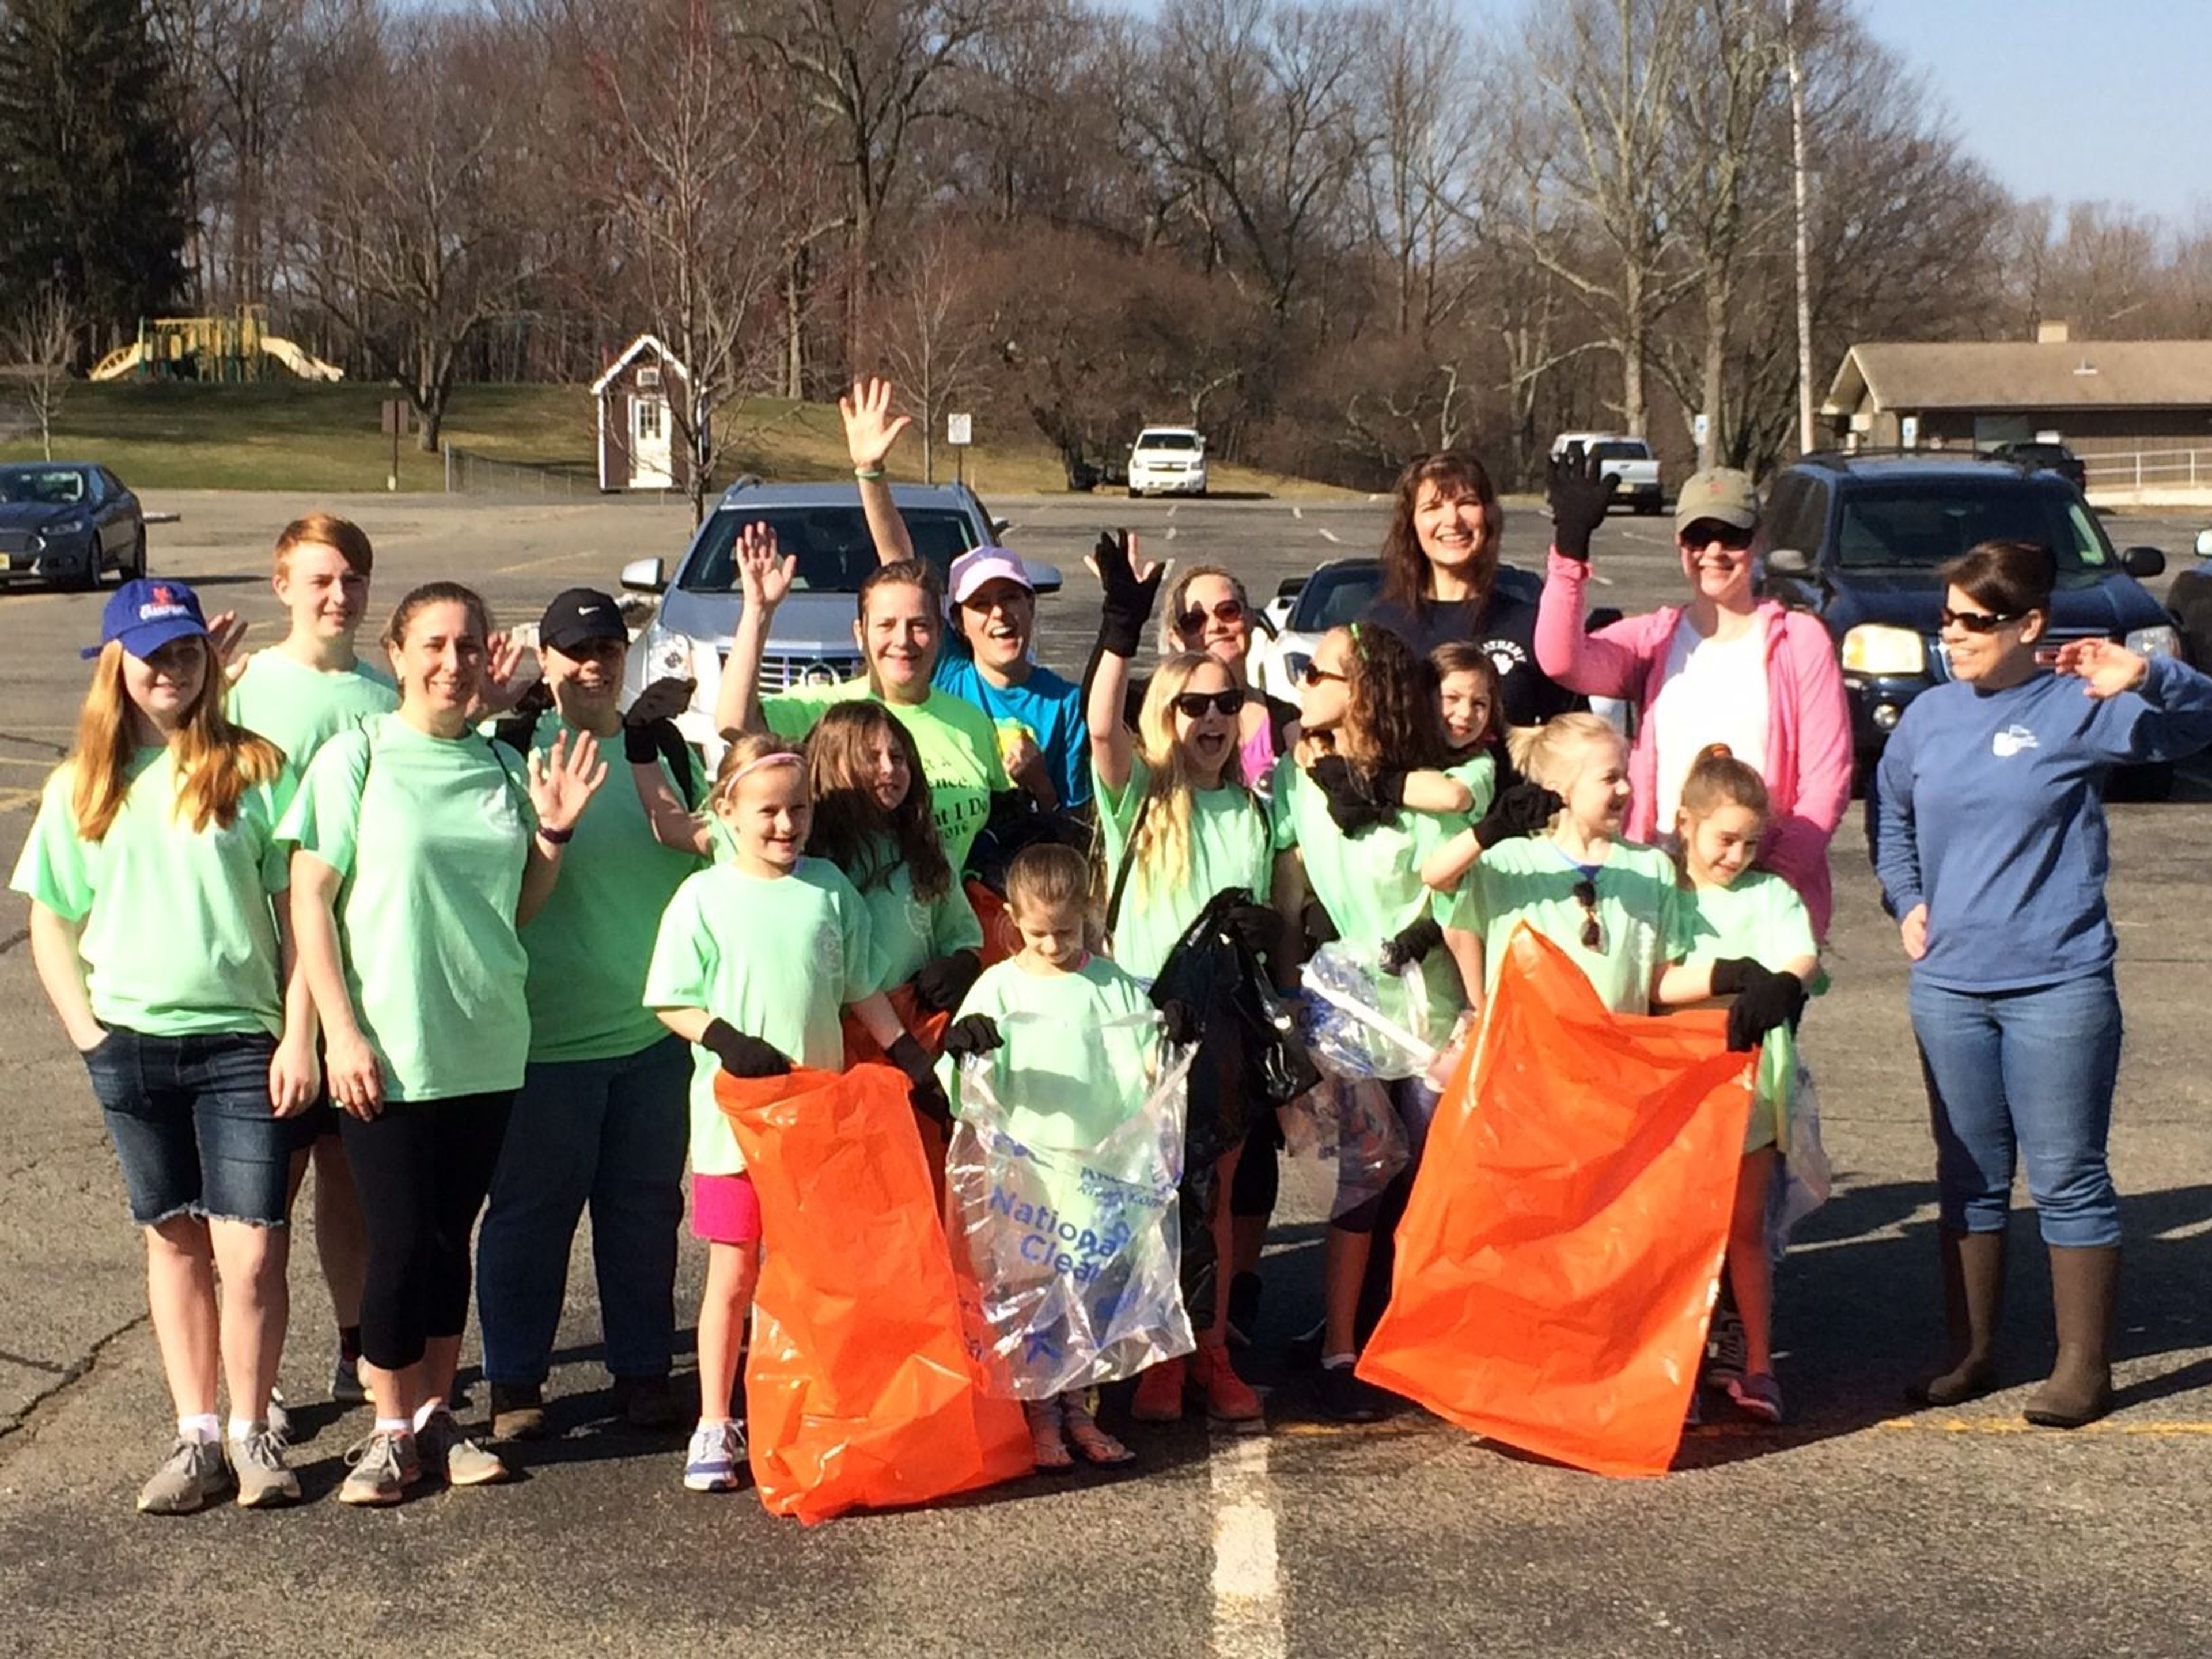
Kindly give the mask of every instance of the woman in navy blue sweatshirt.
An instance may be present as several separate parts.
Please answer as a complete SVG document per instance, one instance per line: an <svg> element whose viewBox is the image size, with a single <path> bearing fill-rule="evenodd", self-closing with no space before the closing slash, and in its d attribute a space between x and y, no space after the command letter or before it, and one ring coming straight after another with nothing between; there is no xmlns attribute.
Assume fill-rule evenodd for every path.
<svg viewBox="0 0 2212 1659"><path fill-rule="evenodd" d="M2109 848L2101 793L2114 765L2188 755L2212 742L2212 682L2172 657L2144 659L2101 637L2042 647L2057 571L2052 551L2034 543L1988 542L1947 566L1942 634L1953 677L1910 705L1881 760L1873 818L1875 867L1912 964L1910 998L1936 1137L1949 1368L1912 1390L1925 1403L1950 1406L1996 1387L1991 1348L2002 1298L2005 1231L2015 1160L2022 1164L2050 1257L2058 1346L2057 1365L2026 1405L2029 1421L2072 1428L2102 1416L2112 1404L2108 1352L2122 1231L2106 1148L2123 1027L2112 971L2117 946L2105 899Z"/></svg>

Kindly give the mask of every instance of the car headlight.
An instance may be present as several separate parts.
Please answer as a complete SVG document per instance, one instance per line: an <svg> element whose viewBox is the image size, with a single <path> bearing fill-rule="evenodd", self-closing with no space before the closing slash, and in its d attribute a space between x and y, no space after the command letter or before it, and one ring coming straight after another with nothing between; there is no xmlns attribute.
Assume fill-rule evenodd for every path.
<svg viewBox="0 0 2212 1659"><path fill-rule="evenodd" d="M1844 670L1874 676L1911 676L1926 672L1927 657L1924 638L1911 629L1888 625L1863 624L1848 629L1842 642L1841 660Z"/></svg>
<svg viewBox="0 0 2212 1659"><path fill-rule="evenodd" d="M2126 649L2146 657L2161 655L2178 657L2181 654L2178 631L2173 626L2163 624L2130 630L2124 637Z"/></svg>
<svg viewBox="0 0 2212 1659"><path fill-rule="evenodd" d="M74 518L52 523L46 526L41 534L49 538L65 538L82 535L90 528L89 520L82 518Z"/></svg>

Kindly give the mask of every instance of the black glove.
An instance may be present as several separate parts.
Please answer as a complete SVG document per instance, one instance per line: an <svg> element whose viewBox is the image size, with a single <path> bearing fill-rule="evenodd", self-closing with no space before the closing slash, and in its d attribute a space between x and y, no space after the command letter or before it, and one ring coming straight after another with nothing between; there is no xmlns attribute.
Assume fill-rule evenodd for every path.
<svg viewBox="0 0 2212 1659"><path fill-rule="evenodd" d="M1188 1003L1170 999L1159 1006L1164 1036L1168 1042L1180 1046L1197 1042L1200 1034L1200 1024L1195 1012Z"/></svg>
<svg viewBox="0 0 2212 1659"><path fill-rule="evenodd" d="M952 1121L950 1103L936 1075L933 1061L911 1033L901 1035L888 1048L886 1056L906 1075L909 1083L909 1100L915 1109L938 1123L948 1125Z"/></svg>
<svg viewBox="0 0 2212 1659"><path fill-rule="evenodd" d="M978 953L972 950L963 950L924 963L913 980L918 1005L927 1012L956 1010L980 975L981 966Z"/></svg>
<svg viewBox="0 0 2212 1659"><path fill-rule="evenodd" d="M1766 1035L1782 1025L1794 1024L1802 1013L1806 999L1804 986L1795 974L1767 973L1754 982L1747 983L1729 1009L1727 1029L1727 1046L1730 1051L1747 1052L1757 1049Z"/></svg>
<svg viewBox="0 0 2212 1659"><path fill-rule="evenodd" d="M1529 781L1511 783L1498 792L1485 816L1474 826L1478 845L1486 850L1508 839L1542 833L1565 803L1556 792Z"/></svg>
<svg viewBox="0 0 2212 1659"><path fill-rule="evenodd" d="M1587 563L1592 532L1602 523L1619 489L1618 475L1604 475L1599 458L1593 453L1585 455L1577 444L1548 465L1547 498L1553 520L1553 547L1565 556Z"/></svg>
<svg viewBox="0 0 2212 1659"><path fill-rule="evenodd" d="M1443 942L1443 929L1433 918L1423 916L1383 944L1380 963L1388 973L1400 974L1411 963L1421 962Z"/></svg>
<svg viewBox="0 0 2212 1659"><path fill-rule="evenodd" d="M1158 569L1142 582L1136 577L1128 552L1127 531L1102 532L1093 553L1103 591L1099 642L1104 652L1127 659L1134 659L1140 648L1143 631L1152 615L1164 569Z"/></svg>
<svg viewBox="0 0 2212 1659"><path fill-rule="evenodd" d="M946 1056L957 1060L993 1052L1002 1046L1003 1038L994 1019L988 1015L977 1013L964 1016L952 1023L947 1030L942 1047Z"/></svg>
<svg viewBox="0 0 2212 1659"><path fill-rule="evenodd" d="M1731 958L1717 960L1711 966L1710 994L1714 996L1733 995L1746 991L1773 976L1772 973L1753 958Z"/></svg>
<svg viewBox="0 0 2212 1659"><path fill-rule="evenodd" d="M1224 927L1255 957L1273 960L1280 951L1283 937L1282 918L1269 907L1245 902L1225 909L1219 918Z"/></svg>
<svg viewBox="0 0 2212 1659"><path fill-rule="evenodd" d="M791 1060L771 1044L737 1030L722 1019L712 1019L698 1042L714 1054L725 1071L735 1078L755 1078L786 1075L793 1069Z"/></svg>
<svg viewBox="0 0 2212 1659"><path fill-rule="evenodd" d="M696 690L696 682L689 678L667 677L653 681L642 690L623 717L625 758L631 764L653 764L663 752L664 735L674 732L673 718L688 708Z"/></svg>
<svg viewBox="0 0 2212 1659"><path fill-rule="evenodd" d="M1308 775L1324 794L1332 821L1349 836L1375 826L1395 822L1402 806L1407 775L1403 770L1384 771L1370 779L1362 778L1344 757L1330 754L1316 761Z"/></svg>

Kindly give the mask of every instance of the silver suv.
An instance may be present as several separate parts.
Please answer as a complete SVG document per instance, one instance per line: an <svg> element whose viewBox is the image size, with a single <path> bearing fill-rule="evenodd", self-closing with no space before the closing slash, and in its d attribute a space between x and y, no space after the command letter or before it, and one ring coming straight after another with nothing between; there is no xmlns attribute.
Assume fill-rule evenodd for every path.
<svg viewBox="0 0 2212 1659"><path fill-rule="evenodd" d="M619 579L625 590L660 595L653 617L631 646L625 668L626 698L664 676L690 677L699 683L692 706L678 720L679 728L714 761L722 746L712 717L720 678L742 607L732 551L742 526L759 521L774 528L781 550L798 560L793 589L775 614L758 688L766 696L798 685L834 684L861 672L862 658L854 635L857 590L878 563L854 483L767 484L743 478L729 489L702 524L671 579L660 557L641 559L623 567ZM1006 521L994 520L967 486L895 485L891 493L919 556L945 575L953 560L969 549L994 539ZM1041 593L1058 590L1062 578L1055 567L1024 560L1033 586Z"/></svg>

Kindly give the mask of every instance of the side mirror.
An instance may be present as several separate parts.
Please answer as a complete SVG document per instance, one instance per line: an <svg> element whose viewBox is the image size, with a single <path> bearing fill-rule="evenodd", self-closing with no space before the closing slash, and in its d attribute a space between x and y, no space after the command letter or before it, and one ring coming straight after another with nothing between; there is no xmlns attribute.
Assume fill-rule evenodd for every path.
<svg viewBox="0 0 2212 1659"><path fill-rule="evenodd" d="M2127 574L2140 580L2147 580L2161 574L2166 568L2166 557L2161 549L2147 545L2136 545L2124 550L2121 555L2121 567Z"/></svg>
<svg viewBox="0 0 2212 1659"><path fill-rule="evenodd" d="M1284 578L1279 584L1276 592L1276 599L1295 599L1303 590L1310 578L1306 574L1297 574ZM2212 538L2212 530L2205 532L2205 538Z"/></svg>
<svg viewBox="0 0 2212 1659"><path fill-rule="evenodd" d="M1764 558L1767 574L1801 579L1809 578L1813 573L1810 558L1803 551L1792 548L1776 548L1769 550Z"/></svg>
<svg viewBox="0 0 2212 1659"><path fill-rule="evenodd" d="M1002 517L994 517L990 521L991 532L994 538L1000 536L1011 527L1012 520Z"/></svg>
<svg viewBox="0 0 2212 1659"><path fill-rule="evenodd" d="M2195 553L2201 559L2212 559L2212 529L2199 531L2195 542Z"/></svg>
<svg viewBox="0 0 2212 1659"><path fill-rule="evenodd" d="M1278 637L1280 630L1275 617L1271 615L1267 608L1256 609L1248 609L1247 614L1251 617L1256 630L1266 635L1271 641Z"/></svg>
<svg viewBox="0 0 2212 1659"><path fill-rule="evenodd" d="M1057 592L1061 589L1063 583L1062 574L1057 567L1048 563L1024 559L1024 567L1033 592L1040 595ZM1002 526L1006 521L999 520L998 524Z"/></svg>
<svg viewBox="0 0 2212 1659"><path fill-rule="evenodd" d="M665 592L667 584L663 561L659 556L634 561L622 568L619 578L621 587L631 592L657 594Z"/></svg>

